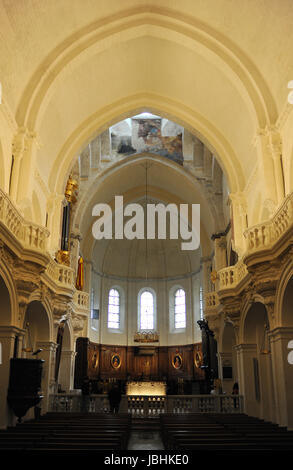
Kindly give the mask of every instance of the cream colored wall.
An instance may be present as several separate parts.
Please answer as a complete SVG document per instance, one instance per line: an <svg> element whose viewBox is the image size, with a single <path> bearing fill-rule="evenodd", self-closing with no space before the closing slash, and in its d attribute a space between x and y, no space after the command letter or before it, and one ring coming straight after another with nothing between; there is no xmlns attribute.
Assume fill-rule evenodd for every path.
<svg viewBox="0 0 293 470"><path fill-rule="evenodd" d="M11 167L12 159L12 141L15 130L15 126L12 118L7 108L7 104L3 102L0 106L0 188L4 190L5 192L9 193L9 184Z"/></svg>
<svg viewBox="0 0 293 470"><path fill-rule="evenodd" d="M278 172L272 163L265 145L257 135L259 131L276 122L282 138L286 193L291 190L290 169L292 158L290 122L282 123L289 112L286 105L291 57L287 53L291 35L289 20L292 9L289 1L283 1L278 13L266 18L262 38L269 34L270 46L264 55L261 38L256 44L253 31L257 30L262 13L260 5L238 5L236 14L235 5L228 5L226 1L214 2L213 9L200 3L195 10L192 2L186 1L180 3L180 12L173 10L166 1L160 0L159 4L146 9L146 2L127 1L119 5L99 3L99 22L90 2L81 8L77 2L59 30L57 21L47 26L49 11L64 13L68 7L55 2L32 17L30 9L18 5L2 6L3 29L7 43L13 50L14 61L10 60L9 49L2 49L0 66L6 117L2 126L1 151L5 167L0 182L7 192L11 164L12 142L17 130L15 123L37 133L30 158L24 153L20 180L30 175L17 197L20 208L25 215L36 222L44 224L48 204L62 193L71 162L80 149L93 134L103 130L127 114L146 106L174 119L188 129L198 133L215 148L232 192L242 191L247 201L249 222L256 223L266 216L269 208L276 207L281 201L278 191ZM224 3L228 22L217 20L216 12ZM46 54L48 73L54 70L54 74L38 78L45 68L41 62ZM76 17L80 28L84 27L79 39L74 35L66 42L76 26ZM273 67L275 57L280 57L284 67ZM40 44L39 31L44 29L48 32ZM22 41L29 24L30 28L29 40ZM133 22L131 28L123 28L128 18ZM258 211L254 206L255 196L262 208ZM270 11L275 12L276 2L270 1ZM30 67L23 64L24 58L29 55ZM109 32L110 25L115 25L115 35ZM230 58L222 52L224 47L229 50ZM174 76L174 70L181 70L180 76ZM209 41L203 42L203 31L207 36ZM257 180L257 197L253 180ZM50 227L52 232L58 231L59 227ZM188 32L188 27L195 33L192 37ZM166 57L172 57L172 61L165 61ZM120 11L119 18L113 13ZM259 168L255 174L256 161ZM31 28L32 20L37 25ZM102 31L107 39L102 39Z"/></svg>
<svg viewBox="0 0 293 470"><path fill-rule="evenodd" d="M188 344L201 341L201 334L198 326L196 322L200 317L199 306L199 274L195 275L188 279L179 279L175 281L142 281L136 282L102 278L93 274L93 286L95 293L95 306L100 305L100 317L98 331L90 329L90 339L95 342L99 342L103 344L136 345L133 339L135 334L138 330L138 300L139 292L144 288L150 288L155 292L156 298L157 324L155 329L159 332L160 338L158 345L165 346ZM186 315L187 321L186 330L173 333L170 324L169 300L170 290L175 287L182 287L186 293ZM115 332L107 328L108 298L110 288L116 288L122 292L121 299L124 319L122 331Z"/></svg>

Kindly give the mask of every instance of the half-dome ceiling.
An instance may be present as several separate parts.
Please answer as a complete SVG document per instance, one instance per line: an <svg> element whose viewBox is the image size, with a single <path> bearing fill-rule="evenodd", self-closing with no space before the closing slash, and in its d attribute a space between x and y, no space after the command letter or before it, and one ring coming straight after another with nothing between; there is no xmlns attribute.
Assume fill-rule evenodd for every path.
<svg viewBox="0 0 293 470"><path fill-rule="evenodd" d="M92 258L94 268L99 274L119 279L138 280L146 280L180 278L191 275L192 273L199 272L200 266L200 249L192 252L181 250L180 240L146 240L127 240L113 240L100 241L96 243Z"/></svg>
<svg viewBox="0 0 293 470"><path fill-rule="evenodd" d="M224 230L230 220L227 211L227 199L228 191L225 178L216 157L208 147L181 125L160 116L147 112L131 117L117 123L93 139L82 151L73 169L74 176L80 180L79 198L80 202L76 211L75 228L81 230L83 238L91 237L92 213L93 206L98 203L114 204L115 195L123 195L125 204L142 197L147 190L150 196L166 203L174 203L201 204L203 232L207 237L216 231Z"/></svg>

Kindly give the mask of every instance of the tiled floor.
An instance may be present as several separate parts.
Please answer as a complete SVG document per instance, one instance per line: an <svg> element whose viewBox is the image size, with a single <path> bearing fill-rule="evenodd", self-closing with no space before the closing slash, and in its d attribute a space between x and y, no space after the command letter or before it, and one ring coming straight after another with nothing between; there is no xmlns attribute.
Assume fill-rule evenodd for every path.
<svg viewBox="0 0 293 470"><path fill-rule="evenodd" d="M159 432L153 431L133 431L131 433L129 442L128 446L128 450L164 450L164 448Z"/></svg>

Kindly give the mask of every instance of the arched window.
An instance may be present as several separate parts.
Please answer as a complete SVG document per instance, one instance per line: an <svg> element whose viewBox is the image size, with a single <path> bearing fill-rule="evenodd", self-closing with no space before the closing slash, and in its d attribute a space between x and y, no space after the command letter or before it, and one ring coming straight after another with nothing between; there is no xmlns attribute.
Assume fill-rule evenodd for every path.
<svg viewBox="0 0 293 470"><path fill-rule="evenodd" d="M144 290L146 291L143 291L140 297L140 330L153 330L154 328L154 295L148 290Z"/></svg>
<svg viewBox="0 0 293 470"><path fill-rule="evenodd" d="M182 289L177 289L175 293L175 299L174 306L175 304L174 313L174 323L175 329L179 329L186 328L186 298L185 291Z"/></svg>
<svg viewBox="0 0 293 470"><path fill-rule="evenodd" d="M109 291L108 304L108 328L117 329L119 329L120 325L120 295L117 289L112 289Z"/></svg>

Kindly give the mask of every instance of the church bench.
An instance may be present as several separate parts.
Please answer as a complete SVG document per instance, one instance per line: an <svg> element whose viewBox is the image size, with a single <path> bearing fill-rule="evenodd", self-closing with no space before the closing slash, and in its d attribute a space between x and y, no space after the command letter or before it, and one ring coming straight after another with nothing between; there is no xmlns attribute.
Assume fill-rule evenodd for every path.
<svg viewBox="0 0 293 470"><path fill-rule="evenodd" d="M175 434L177 435L170 436L170 441L176 446L177 443L186 442L191 442L198 443L202 442L211 443L221 442L221 443L234 441L241 442L252 442L275 443L281 443L288 444L292 445L292 439L286 438L275 438L272 436L268 437L268 436L247 437L247 436L240 437L240 436L215 435L211 436L196 436L192 435L184 436L179 434Z"/></svg>
<svg viewBox="0 0 293 470"><path fill-rule="evenodd" d="M107 442L85 443L77 443L63 442L65 443L59 442L47 442L41 444L43 445L34 447L37 449L40 448L51 450L49 449L64 450L69 450L76 449L84 451L85 450L122 450L120 443L116 442Z"/></svg>
<svg viewBox="0 0 293 470"><path fill-rule="evenodd" d="M253 446L256 445L261 446L264 448L293 448L293 442L291 436L286 436L267 435L265 434L250 436L243 435L242 437L238 435L233 436L224 434L203 435L188 433L181 433L168 433L164 437L164 441L165 447L169 450L188 448L191 446L211 445L216 446L220 444L224 446L228 446L232 443L234 447L238 443L242 445L245 443Z"/></svg>
<svg viewBox="0 0 293 470"><path fill-rule="evenodd" d="M273 446L264 446L257 443L236 443L234 444L230 443L229 445L217 444L218 445L202 444L197 445L195 444L183 444L182 446L178 446L176 450L179 451L185 451L208 452L210 451L215 452L223 452L232 453L230 452L257 451L265 452L272 451L292 451L292 446L285 447L277 446L279 445Z"/></svg>
<svg viewBox="0 0 293 470"><path fill-rule="evenodd" d="M212 414L206 415L204 420L196 414L188 415L163 415L160 419L163 440L166 450L230 450L251 450L255 449L272 450L288 450L293 448L293 433L275 424L244 415L237 415L225 416L217 414Z"/></svg>
<svg viewBox="0 0 293 470"><path fill-rule="evenodd" d="M91 452L93 453L103 451L117 451L122 450L118 447L116 447L112 444L104 444L104 443L100 445L98 444L93 447L87 447L74 445L73 447L69 446L52 445L48 446L46 445L42 447L27 447L17 446L13 448L13 452L25 452L30 454L33 453L44 453L51 452L55 454L57 452L65 453L66 452L70 453L71 456L73 452L74 453L86 453L87 455ZM2 447L1 450L1 454L6 451L11 453L12 448L8 447Z"/></svg>
<svg viewBox="0 0 293 470"><path fill-rule="evenodd" d="M106 447L108 449L115 449L119 450L123 449L122 440L120 437L114 438L113 437L107 438L108 437L93 439L81 439L72 440L70 437L66 438L57 439L51 438L45 440L41 438L32 440L18 439L9 440L0 442L0 450L7 448L14 449L40 448L38 447L47 448L55 447L62 448L66 447L70 448L74 447L86 449Z"/></svg>
<svg viewBox="0 0 293 470"><path fill-rule="evenodd" d="M52 416L48 418L45 414L41 419L18 424L14 427L11 427L4 431L0 432L0 450L11 449L21 450L36 449L48 449L46 450L59 449L60 451L73 450L88 451L105 450L119 450L126 449L129 436L131 419L128 415L123 415L122 417L99 415L89 417L86 415L79 415L71 416L68 420L68 415L60 416Z"/></svg>

